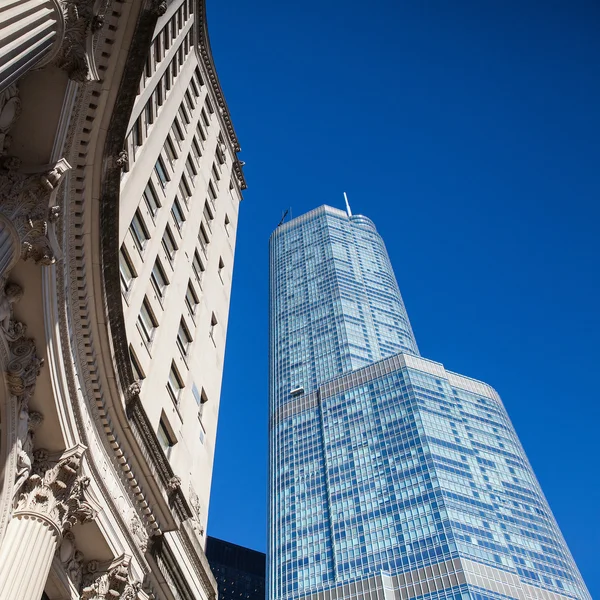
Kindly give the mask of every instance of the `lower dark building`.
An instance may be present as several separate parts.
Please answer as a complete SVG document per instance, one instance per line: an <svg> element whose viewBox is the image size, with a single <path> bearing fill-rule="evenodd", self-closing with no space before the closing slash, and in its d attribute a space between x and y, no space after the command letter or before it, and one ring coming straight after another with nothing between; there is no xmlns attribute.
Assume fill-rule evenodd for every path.
<svg viewBox="0 0 600 600"><path fill-rule="evenodd" d="M206 554L218 586L219 600L265 600L266 555L263 553L209 536L207 537Z"/></svg>

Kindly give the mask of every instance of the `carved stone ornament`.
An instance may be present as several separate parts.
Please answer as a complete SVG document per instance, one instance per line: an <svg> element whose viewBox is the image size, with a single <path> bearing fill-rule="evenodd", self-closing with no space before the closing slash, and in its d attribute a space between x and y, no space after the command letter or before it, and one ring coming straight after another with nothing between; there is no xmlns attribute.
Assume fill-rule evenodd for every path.
<svg viewBox="0 0 600 600"><path fill-rule="evenodd" d="M134 600L138 598L138 593L141 588L141 584L130 580L130 556L122 555L109 563L100 563L91 560L86 566L82 585L81 600L118 600Z"/></svg>
<svg viewBox="0 0 600 600"><path fill-rule="evenodd" d="M167 486L168 488L168 492L171 494L176 492L180 489L181 485L181 478L177 476L174 476L169 479Z"/></svg>
<svg viewBox="0 0 600 600"><path fill-rule="evenodd" d="M199 497L190 483L189 489L189 493L190 503L194 515L191 519L191 524L196 534L200 537L204 537L205 529L202 520L202 510L201 503Z"/></svg>
<svg viewBox="0 0 600 600"><path fill-rule="evenodd" d="M78 445L58 455L50 455L44 450L35 450L32 473L23 485L16 504L14 516L29 515L43 517L52 523L60 534L69 530L78 522L86 522L95 518L97 511L87 499L85 492L89 485L89 478L79 475L82 458L85 447Z"/></svg>
<svg viewBox="0 0 600 600"><path fill-rule="evenodd" d="M165 0L154 0L153 9L155 13L159 16L161 16L165 14L168 8L167 3Z"/></svg>
<svg viewBox="0 0 600 600"><path fill-rule="evenodd" d="M129 160L128 154L126 150L122 150L117 157L115 162L118 167L122 169L128 166Z"/></svg>
<svg viewBox="0 0 600 600"><path fill-rule="evenodd" d="M66 532L63 537L62 543L57 551L58 558L62 563L66 573L76 590L80 590L83 579L83 570L84 556L82 552L78 550L75 542L75 538L72 532Z"/></svg>
<svg viewBox="0 0 600 600"><path fill-rule="evenodd" d="M66 71L70 79L80 83L85 83L89 81L95 81L99 79L94 60L93 51L93 36L103 26L104 20L103 16L94 13L95 0L62 0L65 26L65 31L63 43L55 62L58 67Z"/></svg>
<svg viewBox="0 0 600 600"><path fill-rule="evenodd" d="M20 169L20 161L14 157L3 155L0 159L0 214L11 226L11 231L14 231L20 244L20 257L26 260L33 259L37 264L49 265L54 263L60 253L55 232L55 223L60 213L54 202L59 187L67 171L72 168L64 158L53 164L42 167L33 172ZM0 271L0 276L5 276L5 272ZM9 270L3 265L5 271Z"/></svg>
<svg viewBox="0 0 600 600"><path fill-rule="evenodd" d="M16 83L14 83L0 93L0 155L6 154L10 148L13 139L7 134L20 116L22 108L19 96L19 91Z"/></svg>
<svg viewBox="0 0 600 600"><path fill-rule="evenodd" d="M126 393L126 399L128 403L141 393L141 385L138 379L128 386Z"/></svg>
<svg viewBox="0 0 600 600"><path fill-rule="evenodd" d="M137 515L134 508L132 508L130 513L129 524L129 528L135 539L137 543L139 549L144 553L148 550L149 538L147 533L141 521Z"/></svg>
<svg viewBox="0 0 600 600"><path fill-rule="evenodd" d="M23 397L20 402L19 418L17 426L17 470L15 476L15 483L13 491L13 497L17 498L20 490L31 474L33 462L33 450L35 430L43 422L43 416L41 413L29 410L27 397Z"/></svg>

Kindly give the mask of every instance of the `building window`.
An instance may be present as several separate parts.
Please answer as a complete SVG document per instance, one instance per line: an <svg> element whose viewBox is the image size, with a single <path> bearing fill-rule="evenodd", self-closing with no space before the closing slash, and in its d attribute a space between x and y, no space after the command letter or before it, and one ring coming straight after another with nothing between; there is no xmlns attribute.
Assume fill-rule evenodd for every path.
<svg viewBox="0 0 600 600"><path fill-rule="evenodd" d="M122 291L125 293L129 291L133 285L134 280L137 276L131 260L125 248L121 246L120 253L120 278Z"/></svg>
<svg viewBox="0 0 600 600"><path fill-rule="evenodd" d="M143 196L149 211L154 218L161 206L160 202L157 195L151 182L148 183L143 193Z"/></svg>
<svg viewBox="0 0 600 600"><path fill-rule="evenodd" d="M218 188L218 181L220 181L221 177L219 170L217 168L215 163L213 161L212 169L211 167L212 174Z"/></svg>
<svg viewBox="0 0 600 600"><path fill-rule="evenodd" d="M137 209L132 221L130 228L136 246L141 253L150 237L148 231L145 225L139 209Z"/></svg>
<svg viewBox="0 0 600 600"><path fill-rule="evenodd" d="M188 89L185 93L184 97L190 113L193 113L193 111L195 107L195 103L193 102L192 95Z"/></svg>
<svg viewBox="0 0 600 600"><path fill-rule="evenodd" d="M182 390L184 386L180 375L174 362L172 362L167 383L167 389L175 405L178 405L179 397Z"/></svg>
<svg viewBox="0 0 600 600"><path fill-rule="evenodd" d="M138 118L135 123L132 129L132 141L134 152L135 154L136 149L142 145L142 129L141 120L142 119Z"/></svg>
<svg viewBox="0 0 600 600"><path fill-rule="evenodd" d="M209 335L213 341L214 343L214 336L218 322L215 313L213 312L211 316L210 326L209 331Z"/></svg>
<svg viewBox="0 0 600 600"><path fill-rule="evenodd" d="M148 128L149 125L153 123L154 119L154 113L152 103L151 99L150 101L149 99L144 108L146 121L146 127Z"/></svg>
<svg viewBox="0 0 600 600"><path fill-rule="evenodd" d="M185 302L191 316L193 316L196 312L199 301L191 283L192 282L188 282L188 285L186 293Z"/></svg>
<svg viewBox="0 0 600 600"><path fill-rule="evenodd" d="M174 145L170 135L167 136L164 147L167 158L172 167L173 167L175 163L178 156Z"/></svg>
<svg viewBox="0 0 600 600"><path fill-rule="evenodd" d="M157 433L158 440L167 458L169 458L172 450L175 444L174 437L171 433L165 417L161 416Z"/></svg>
<svg viewBox="0 0 600 600"><path fill-rule="evenodd" d="M192 265L193 271L199 283L201 283L202 279L205 269L204 265L201 260L200 256L197 250L195 250Z"/></svg>
<svg viewBox="0 0 600 600"><path fill-rule="evenodd" d="M210 199L214 201L216 201L217 197L217 193L212 181L209 181L208 187L208 191Z"/></svg>
<svg viewBox="0 0 600 600"><path fill-rule="evenodd" d="M152 341L155 331L158 326L158 323L151 309L147 298L144 299L138 318L138 329L146 345L149 345Z"/></svg>
<svg viewBox="0 0 600 600"><path fill-rule="evenodd" d="M153 269L151 275L151 281L155 291L158 297L162 300L166 292L166 288L169 284L169 282L163 268L159 258L157 258L154 264Z"/></svg>
<svg viewBox="0 0 600 600"><path fill-rule="evenodd" d="M194 76L200 88L204 86L204 82L202 76L198 67L195 68Z"/></svg>
<svg viewBox="0 0 600 600"><path fill-rule="evenodd" d="M192 151L197 162L199 163L202 155L200 144L199 144L196 136L194 136L192 143Z"/></svg>
<svg viewBox="0 0 600 600"><path fill-rule="evenodd" d="M208 398L203 387L201 391L198 390L197 386L193 383L192 392L194 397L196 401L198 408L198 416L201 421L202 419L204 405L208 402Z"/></svg>
<svg viewBox="0 0 600 600"><path fill-rule="evenodd" d="M207 97L205 102L206 106L207 109L210 114L214 114L214 109L211 100Z"/></svg>
<svg viewBox="0 0 600 600"><path fill-rule="evenodd" d="M168 175L165 167L164 162L161 156L159 156L155 164L155 170L162 187L165 188L169 180L169 176Z"/></svg>
<svg viewBox="0 0 600 600"><path fill-rule="evenodd" d="M185 216L183 212L178 198L175 196L171 211L173 218L177 228L180 232L183 227L185 220Z"/></svg>
<svg viewBox="0 0 600 600"><path fill-rule="evenodd" d="M169 226L167 224L162 240L162 245L165 252L170 262L173 262L176 252L178 248L173 235Z"/></svg>
<svg viewBox="0 0 600 600"><path fill-rule="evenodd" d="M192 91L195 98L199 98L200 92L198 86L196 82L196 78L194 76L190 81L190 87Z"/></svg>
<svg viewBox="0 0 600 600"><path fill-rule="evenodd" d="M199 120L196 128L199 136L202 141L202 142L206 142L207 138L207 136L203 126L201 122Z"/></svg>
<svg viewBox="0 0 600 600"><path fill-rule="evenodd" d="M134 351L132 346L130 344L129 351L130 357L134 379L140 383L146 378L145 374Z"/></svg>
<svg viewBox="0 0 600 600"><path fill-rule="evenodd" d="M206 258L208 245L210 241L208 235L204 226L204 224L201 224L199 230L198 238L202 251Z"/></svg>
<svg viewBox="0 0 600 600"><path fill-rule="evenodd" d="M162 106L164 102L164 96L163 83L162 79L160 80L159 80L156 86L155 92L156 96L156 102L158 106Z"/></svg>
<svg viewBox="0 0 600 600"><path fill-rule="evenodd" d="M193 182L197 174L197 171L195 166L191 158L191 154L187 156L186 163L186 169L190 178Z"/></svg>
<svg viewBox="0 0 600 600"><path fill-rule="evenodd" d="M223 270L225 265L223 260L222 257L219 257L218 269L218 273L222 283L224 282L223 279Z"/></svg>
<svg viewBox="0 0 600 600"><path fill-rule="evenodd" d="M230 220L227 214L225 214L224 221L224 227L226 232L229 237L230 234Z"/></svg>
<svg viewBox="0 0 600 600"><path fill-rule="evenodd" d="M192 342L192 338L190 333L183 319L181 319L178 331L177 338L177 345L183 357L188 356L189 348Z"/></svg>
<svg viewBox="0 0 600 600"><path fill-rule="evenodd" d="M209 205L208 201L205 201L203 211L203 213L206 223L211 231L212 231L212 222L214 219L214 215L210 205Z"/></svg>
<svg viewBox="0 0 600 600"><path fill-rule="evenodd" d="M172 129L173 134L179 145L183 142L185 138L180 124L177 118L175 118L173 122Z"/></svg>
<svg viewBox="0 0 600 600"><path fill-rule="evenodd" d="M204 126L204 127L208 128L210 124L207 114L204 108L202 108L201 113L201 119Z"/></svg>
<svg viewBox="0 0 600 600"><path fill-rule="evenodd" d="M183 172L179 185L179 192L181 196L184 200L187 206L192 194L191 189L187 181L185 174Z"/></svg>
<svg viewBox="0 0 600 600"><path fill-rule="evenodd" d="M183 103L179 106L178 114L181 120L184 124L184 126L189 124L190 122L190 118L188 113Z"/></svg>
<svg viewBox="0 0 600 600"><path fill-rule="evenodd" d="M221 140L219 140L219 141L216 148L216 155L217 161L219 165L223 165L226 161L226 147L225 143Z"/></svg>

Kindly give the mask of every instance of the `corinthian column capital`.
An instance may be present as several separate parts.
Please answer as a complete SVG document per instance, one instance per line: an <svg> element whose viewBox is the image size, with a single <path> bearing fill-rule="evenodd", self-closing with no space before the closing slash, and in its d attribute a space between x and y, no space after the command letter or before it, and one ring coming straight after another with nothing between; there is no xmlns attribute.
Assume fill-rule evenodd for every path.
<svg viewBox="0 0 600 600"><path fill-rule="evenodd" d="M59 538L76 523L93 520L97 513L95 506L86 496L86 491L89 485L89 478L80 475L80 467L85 447L80 444L58 455L50 455L44 450L35 450L32 473L21 489L14 512L14 518L32 518L44 521L55 530Z"/></svg>
<svg viewBox="0 0 600 600"><path fill-rule="evenodd" d="M91 560L86 566L80 600L136 600L142 585L138 582L132 581L130 577L130 556L123 554L109 563L100 563Z"/></svg>

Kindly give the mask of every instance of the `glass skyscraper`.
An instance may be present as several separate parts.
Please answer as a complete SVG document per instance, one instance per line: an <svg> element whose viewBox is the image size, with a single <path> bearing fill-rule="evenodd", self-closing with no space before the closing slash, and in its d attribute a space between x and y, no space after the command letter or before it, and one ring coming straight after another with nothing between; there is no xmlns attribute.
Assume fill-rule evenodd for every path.
<svg viewBox="0 0 600 600"><path fill-rule="evenodd" d="M278 227L270 239L270 461L268 599L355 600L453 599L590 600L589 595L498 395L489 385L445 370L441 364L421 358L384 243L370 219L323 206Z"/></svg>

